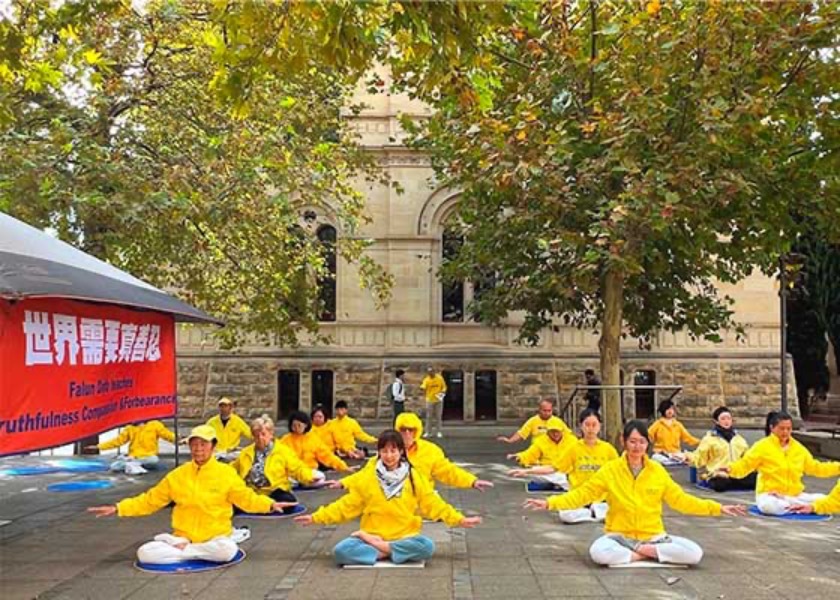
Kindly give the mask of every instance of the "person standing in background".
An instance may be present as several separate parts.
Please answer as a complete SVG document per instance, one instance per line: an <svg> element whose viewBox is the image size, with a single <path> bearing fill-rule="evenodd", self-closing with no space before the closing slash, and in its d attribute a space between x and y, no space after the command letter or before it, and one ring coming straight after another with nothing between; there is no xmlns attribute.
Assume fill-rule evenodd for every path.
<svg viewBox="0 0 840 600"><path fill-rule="evenodd" d="M429 366L427 370L427 374L422 381L420 386L425 395L426 409L426 431L423 437L429 437L434 433L437 438L442 438L442 420L443 402L447 389L445 381L440 373L434 367Z"/></svg>

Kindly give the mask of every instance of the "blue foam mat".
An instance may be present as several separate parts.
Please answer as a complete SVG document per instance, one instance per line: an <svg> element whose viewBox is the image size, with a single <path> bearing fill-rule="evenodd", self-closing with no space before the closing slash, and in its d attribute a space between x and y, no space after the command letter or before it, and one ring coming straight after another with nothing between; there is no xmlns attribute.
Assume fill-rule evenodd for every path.
<svg viewBox="0 0 840 600"><path fill-rule="evenodd" d="M228 567L242 562L247 554L240 548L232 560L224 563L213 562L204 560L191 560L170 564L152 564L135 561L134 566L141 571L160 574L169 574L192 573L219 569Z"/></svg>
<svg viewBox="0 0 840 600"><path fill-rule="evenodd" d="M528 481L526 484L526 492L531 493L561 494L566 492L563 489L553 485L534 481Z"/></svg>
<svg viewBox="0 0 840 600"><path fill-rule="evenodd" d="M280 519L292 517L306 512L307 510L306 506L302 504L299 504L291 508L291 512L287 513L272 512L268 513L257 513L237 512L234 514L234 518L244 518L267 519Z"/></svg>
<svg viewBox="0 0 840 600"><path fill-rule="evenodd" d="M25 476L49 474L61 472L63 470L59 467L49 466L38 466L34 467L21 467L5 469L0 470L0 475L7 476Z"/></svg>
<svg viewBox="0 0 840 600"><path fill-rule="evenodd" d="M798 514L792 513L781 515L771 515L761 512L756 505L752 505L748 509L749 514L761 517L785 520L818 522L831 520L831 515L806 514Z"/></svg>
<svg viewBox="0 0 840 600"><path fill-rule="evenodd" d="M109 488L112 487L112 482L105 480L94 480L90 481L76 481L55 483L47 486L47 490L53 492L71 492L86 491Z"/></svg>
<svg viewBox="0 0 840 600"><path fill-rule="evenodd" d="M108 471L109 467L106 463L95 461L76 460L69 459L56 461L51 464L33 466L13 467L6 469L0 469L0 476L28 476L50 474L62 472L75 472L80 473Z"/></svg>

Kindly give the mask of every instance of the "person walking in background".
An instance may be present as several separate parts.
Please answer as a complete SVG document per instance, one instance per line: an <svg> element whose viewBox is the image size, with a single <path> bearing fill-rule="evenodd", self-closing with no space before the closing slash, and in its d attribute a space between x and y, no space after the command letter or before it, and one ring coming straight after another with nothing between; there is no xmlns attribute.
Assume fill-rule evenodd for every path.
<svg viewBox="0 0 840 600"><path fill-rule="evenodd" d="M402 369L397 369L395 373L395 378L394 380L388 389L389 395L392 403L394 419L404 411L405 395L405 388L403 378L405 371Z"/></svg>
<svg viewBox="0 0 840 600"><path fill-rule="evenodd" d="M585 394L585 398L587 402L586 410L590 410L600 414L601 404L601 389L588 389ZM587 386L598 386L603 385L601 381L596 375L593 369L586 369L584 373Z"/></svg>
<svg viewBox="0 0 840 600"><path fill-rule="evenodd" d="M426 431L423 437L429 437L434 433L436 437L441 438L443 402L447 389L443 376L431 365L427 370L427 374L422 381L420 386L425 395L426 409Z"/></svg>

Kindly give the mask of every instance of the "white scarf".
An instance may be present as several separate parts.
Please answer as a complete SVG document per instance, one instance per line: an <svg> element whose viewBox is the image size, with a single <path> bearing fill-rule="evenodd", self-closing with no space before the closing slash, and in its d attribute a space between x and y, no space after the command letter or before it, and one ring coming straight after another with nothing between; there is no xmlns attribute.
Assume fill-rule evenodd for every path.
<svg viewBox="0 0 840 600"><path fill-rule="evenodd" d="M410 467L407 461L401 460L397 467L393 470L389 471L386 466L382 463L381 459L377 459L376 466L376 474L381 488L387 500L389 500L400 495L410 472Z"/></svg>

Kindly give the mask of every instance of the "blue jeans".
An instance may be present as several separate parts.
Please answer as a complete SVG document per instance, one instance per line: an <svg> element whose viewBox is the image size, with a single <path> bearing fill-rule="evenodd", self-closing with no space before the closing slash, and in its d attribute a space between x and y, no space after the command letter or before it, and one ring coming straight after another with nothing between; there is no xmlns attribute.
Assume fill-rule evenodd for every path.
<svg viewBox="0 0 840 600"><path fill-rule="evenodd" d="M434 542L426 536L418 535L390 542L391 552L390 560L397 564L412 561L422 561L431 557L435 549ZM342 565L356 564L363 565L372 565L376 563L379 552L372 546L355 537L348 537L337 544L334 549L334 554L337 564Z"/></svg>

